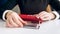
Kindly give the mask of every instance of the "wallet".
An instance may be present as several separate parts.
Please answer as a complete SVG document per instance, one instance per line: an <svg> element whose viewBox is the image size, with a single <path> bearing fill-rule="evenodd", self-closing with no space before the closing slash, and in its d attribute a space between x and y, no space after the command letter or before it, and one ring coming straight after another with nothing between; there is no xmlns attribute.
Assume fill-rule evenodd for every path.
<svg viewBox="0 0 60 34"><path fill-rule="evenodd" d="M24 28L36 29L39 29L40 26L38 26L39 22L40 24L44 21L40 18L37 18L36 16L24 14L19 14L20 17L25 21L32 21L30 22L32 23L28 22L28 24L23 26L25 27Z"/></svg>

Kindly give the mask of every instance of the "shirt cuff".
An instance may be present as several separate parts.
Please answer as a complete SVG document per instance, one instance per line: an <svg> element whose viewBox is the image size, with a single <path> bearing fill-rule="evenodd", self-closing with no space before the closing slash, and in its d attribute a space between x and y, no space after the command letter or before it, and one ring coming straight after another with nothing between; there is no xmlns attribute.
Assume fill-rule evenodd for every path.
<svg viewBox="0 0 60 34"><path fill-rule="evenodd" d="M56 17L54 20L58 20L60 17L58 12L57 11L53 11L53 15L54 13Z"/></svg>
<svg viewBox="0 0 60 34"><path fill-rule="evenodd" d="M5 20L6 20L5 17L7 12L13 12L10 10L5 10L2 16L2 19Z"/></svg>

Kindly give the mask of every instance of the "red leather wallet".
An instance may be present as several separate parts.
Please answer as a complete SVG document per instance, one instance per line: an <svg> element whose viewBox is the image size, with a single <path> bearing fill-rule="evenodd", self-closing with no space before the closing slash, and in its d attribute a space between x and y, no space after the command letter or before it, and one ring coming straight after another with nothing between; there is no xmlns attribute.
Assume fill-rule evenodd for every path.
<svg viewBox="0 0 60 34"><path fill-rule="evenodd" d="M38 22L40 21L42 24L43 20L40 18L38 18L35 16L23 14L19 14L19 15L23 20L27 21Z"/></svg>

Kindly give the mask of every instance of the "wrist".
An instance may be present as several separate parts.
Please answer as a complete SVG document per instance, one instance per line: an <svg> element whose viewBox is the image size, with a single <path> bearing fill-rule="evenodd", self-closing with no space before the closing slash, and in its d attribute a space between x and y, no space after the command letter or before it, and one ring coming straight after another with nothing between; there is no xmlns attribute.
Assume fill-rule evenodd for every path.
<svg viewBox="0 0 60 34"><path fill-rule="evenodd" d="M8 18L7 17L8 13L12 12L12 10L8 10L4 11L4 12L2 17L4 21Z"/></svg>
<svg viewBox="0 0 60 34"><path fill-rule="evenodd" d="M53 13L55 16L53 20L56 20L60 18L59 15L59 13L55 11L53 11Z"/></svg>
<svg viewBox="0 0 60 34"><path fill-rule="evenodd" d="M7 19L9 15L11 15L12 12L7 12L5 16L5 19Z"/></svg>

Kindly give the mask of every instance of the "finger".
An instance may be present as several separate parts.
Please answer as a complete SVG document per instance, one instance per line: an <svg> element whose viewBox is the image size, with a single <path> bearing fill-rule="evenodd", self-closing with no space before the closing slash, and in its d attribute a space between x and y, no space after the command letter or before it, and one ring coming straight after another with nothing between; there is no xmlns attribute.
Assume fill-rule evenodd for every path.
<svg viewBox="0 0 60 34"><path fill-rule="evenodd" d="M49 14L44 14L38 17L40 17L40 18L45 20L49 18Z"/></svg>
<svg viewBox="0 0 60 34"><path fill-rule="evenodd" d="M44 16L44 15L49 13L46 12L42 12L38 15L40 16Z"/></svg>
<svg viewBox="0 0 60 34"><path fill-rule="evenodd" d="M44 13L46 12L44 11L43 11L38 14L40 15Z"/></svg>
<svg viewBox="0 0 60 34"><path fill-rule="evenodd" d="M41 17L41 19L45 20L49 20L49 16L45 16Z"/></svg>
<svg viewBox="0 0 60 34"><path fill-rule="evenodd" d="M18 25L17 24L13 22L11 15L11 13L7 18L8 23L9 23L14 27L18 27ZM12 14L13 14L13 13L12 12Z"/></svg>
<svg viewBox="0 0 60 34"><path fill-rule="evenodd" d="M22 23L26 25L27 23L27 21L23 21L19 16L18 19L18 20L22 22Z"/></svg>
<svg viewBox="0 0 60 34"><path fill-rule="evenodd" d="M19 21L23 23L23 24L27 24L27 21L25 21L20 17L17 15Z"/></svg>
<svg viewBox="0 0 60 34"><path fill-rule="evenodd" d="M22 18L19 22L18 15L19 14L15 13L11 16L16 16L18 17L13 17L14 22L15 22L22 27L23 27L23 25L21 21L22 20Z"/></svg>
<svg viewBox="0 0 60 34"><path fill-rule="evenodd" d="M15 27L19 27L17 26L19 25L14 22L13 21L11 16L9 16L8 20L11 25Z"/></svg>
<svg viewBox="0 0 60 34"><path fill-rule="evenodd" d="M6 27L11 27L9 28L13 27L7 20L6 22Z"/></svg>
<svg viewBox="0 0 60 34"><path fill-rule="evenodd" d="M44 17L49 16L49 13L44 13L40 15L40 17Z"/></svg>
<svg viewBox="0 0 60 34"><path fill-rule="evenodd" d="M13 21L21 27L23 27L23 26L22 22L19 21L17 16L17 19L16 17L12 17Z"/></svg>

